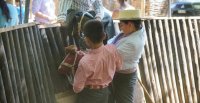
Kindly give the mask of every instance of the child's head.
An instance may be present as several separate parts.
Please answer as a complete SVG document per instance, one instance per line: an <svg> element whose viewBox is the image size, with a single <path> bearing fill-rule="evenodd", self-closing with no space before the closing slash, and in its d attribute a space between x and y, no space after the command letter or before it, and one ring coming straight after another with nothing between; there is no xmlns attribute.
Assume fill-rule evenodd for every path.
<svg viewBox="0 0 200 103"><path fill-rule="evenodd" d="M93 19L88 21L84 24L83 30L84 36L87 38L94 44L102 43L105 37L104 29L103 25L100 21Z"/></svg>

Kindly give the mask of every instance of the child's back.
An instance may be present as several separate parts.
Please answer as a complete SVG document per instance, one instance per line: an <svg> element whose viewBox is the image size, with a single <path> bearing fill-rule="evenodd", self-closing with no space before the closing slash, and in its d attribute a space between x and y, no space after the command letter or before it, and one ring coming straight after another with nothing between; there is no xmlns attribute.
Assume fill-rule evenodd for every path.
<svg viewBox="0 0 200 103"><path fill-rule="evenodd" d="M110 94L108 87L112 80L116 70L120 69L122 65L121 60L122 62L121 58L114 45L109 45L103 46L103 41L105 37L105 35L103 31L103 26L101 22L96 20L91 20L85 24L84 27L85 41L87 45L90 49L83 57L80 61L77 70L75 74L73 88L76 93L78 93L77 103L107 103L108 99L108 95Z"/></svg>

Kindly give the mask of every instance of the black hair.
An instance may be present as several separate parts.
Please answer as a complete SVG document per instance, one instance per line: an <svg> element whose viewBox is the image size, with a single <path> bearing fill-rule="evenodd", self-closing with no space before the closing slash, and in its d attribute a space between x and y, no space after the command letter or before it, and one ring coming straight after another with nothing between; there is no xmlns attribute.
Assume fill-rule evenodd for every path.
<svg viewBox="0 0 200 103"><path fill-rule="evenodd" d="M121 22L125 22L123 23L128 24L128 22L130 22L135 26L136 30L137 30L141 29L142 25L142 20L121 20Z"/></svg>
<svg viewBox="0 0 200 103"><path fill-rule="evenodd" d="M2 14L6 16L6 20L9 21L10 18L11 20L11 18L10 14L9 9L6 2L4 0L0 0L0 7L2 11Z"/></svg>
<svg viewBox="0 0 200 103"><path fill-rule="evenodd" d="M84 36L89 38L93 43L99 43L103 41L103 39L105 36L103 24L99 21L94 19L90 20L88 20L84 25L83 30Z"/></svg>

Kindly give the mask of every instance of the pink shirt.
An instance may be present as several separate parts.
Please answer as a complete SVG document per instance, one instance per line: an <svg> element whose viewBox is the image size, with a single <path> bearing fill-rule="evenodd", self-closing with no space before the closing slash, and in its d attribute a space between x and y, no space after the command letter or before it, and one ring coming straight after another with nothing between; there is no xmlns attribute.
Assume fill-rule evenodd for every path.
<svg viewBox="0 0 200 103"><path fill-rule="evenodd" d="M88 53L84 55L84 57L80 60L79 65L74 77L74 82L73 86L74 92L78 93L79 92L83 90L86 85L97 85L108 86L109 84L112 80L114 75L117 70L121 69L122 65L122 59L118 52L117 51L116 47L113 45L108 45L104 46L104 45L96 49L91 49Z"/></svg>

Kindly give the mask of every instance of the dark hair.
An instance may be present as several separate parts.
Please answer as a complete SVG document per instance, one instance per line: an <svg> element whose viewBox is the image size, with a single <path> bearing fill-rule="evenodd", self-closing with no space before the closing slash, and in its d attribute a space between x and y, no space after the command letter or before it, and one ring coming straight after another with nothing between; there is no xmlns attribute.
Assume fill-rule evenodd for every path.
<svg viewBox="0 0 200 103"><path fill-rule="evenodd" d="M6 2L4 0L0 0L0 7L2 11L2 14L6 16L7 22L10 18L11 20L11 18L10 14L9 9Z"/></svg>
<svg viewBox="0 0 200 103"><path fill-rule="evenodd" d="M134 24L135 27L138 31L142 26L142 20L121 20L121 22L125 22L123 23L128 24L128 22L132 22L130 23Z"/></svg>
<svg viewBox="0 0 200 103"><path fill-rule="evenodd" d="M98 43L102 42L105 35L104 30L103 24L99 21L94 19L90 20L89 20L84 24L83 31L84 35L90 39L93 43Z"/></svg>

